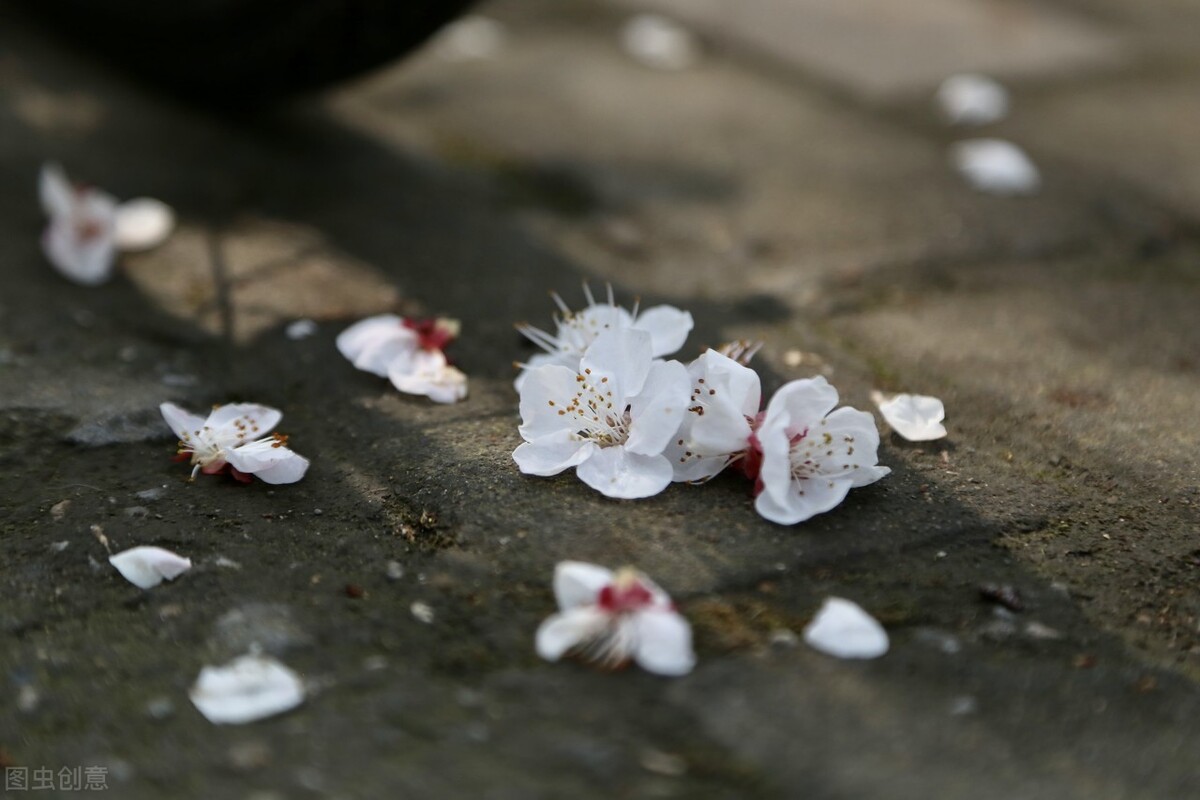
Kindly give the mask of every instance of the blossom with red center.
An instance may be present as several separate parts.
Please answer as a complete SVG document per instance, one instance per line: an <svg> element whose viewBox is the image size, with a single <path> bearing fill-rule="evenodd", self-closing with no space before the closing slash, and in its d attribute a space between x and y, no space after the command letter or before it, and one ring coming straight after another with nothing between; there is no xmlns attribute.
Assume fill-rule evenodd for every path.
<svg viewBox="0 0 1200 800"><path fill-rule="evenodd" d="M443 350L458 336L460 326L457 320L442 318L419 320L407 319L394 314L382 314L362 320L346 329L337 338L338 349L357 368L388 379L402 392L426 396L435 402L452 403L465 398L467 391L467 377L450 363Z"/></svg>
<svg viewBox="0 0 1200 800"><path fill-rule="evenodd" d="M299 481L307 471L309 460L287 448L288 439L286 435L270 432L282 418L282 413L276 409L256 404L240 403L216 406L207 418L194 415L171 403L162 403L159 409L167 423L179 438L178 460L187 460L193 465L192 478L198 473L211 474L229 473L244 484L251 481L251 475L271 484L287 484Z"/></svg>
<svg viewBox="0 0 1200 800"><path fill-rule="evenodd" d="M836 408L839 394L822 376L789 382L773 396L755 433L761 453L755 508L763 517L780 524L795 524L832 509L842 502L850 489L868 485L891 473L888 467L878 465L879 436L872 414L848 407Z"/></svg>
<svg viewBox="0 0 1200 800"><path fill-rule="evenodd" d="M676 610L668 595L644 574L632 568L624 568L616 572L589 563L566 561L555 566L554 591L560 610L542 623L536 635L536 648L539 656L555 662L568 653L576 653L607 668L619 667L632 660L647 671L666 676L678 676L690 672L695 664L690 625Z"/></svg>

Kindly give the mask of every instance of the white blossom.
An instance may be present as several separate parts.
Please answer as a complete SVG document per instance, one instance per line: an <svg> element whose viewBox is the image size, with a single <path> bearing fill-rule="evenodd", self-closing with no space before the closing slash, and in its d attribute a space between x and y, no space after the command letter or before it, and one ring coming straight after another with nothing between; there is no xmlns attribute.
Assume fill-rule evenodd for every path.
<svg viewBox="0 0 1200 800"><path fill-rule="evenodd" d="M952 160L959 171L974 188L983 192L1001 195L1025 195L1035 193L1040 185L1040 175L1035 165L1021 148L1010 142L998 139L973 139L955 143L951 151Z"/></svg>
<svg viewBox="0 0 1200 800"><path fill-rule="evenodd" d="M586 351L577 370L555 364L530 369L520 391L521 435L524 441L512 454L522 473L551 477L573 466L579 479L609 497L631 499L655 495L671 483L673 467L663 452L678 429L686 411L688 396L688 370L678 362L653 359L651 335L640 330L616 329L601 333Z"/></svg>
<svg viewBox="0 0 1200 800"><path fill-rule="evenodd" d="M947 432L942 423L945 416L944 405L940 399L930 396L907 394L899 394L888 397L877 391L872 393L872 400L889 426L904 439L915 442L936 440L946 436Z"/></svg>
<svg viewBox="0 0 1200 800"><path fill-rule="evenodd" d="M838 393L822 376L789 382L773 396L755 433L755 444L762 452L755 509L767 519L780 524L794 524L830 510L841 503L850 489L870 484L889 474L890 468L877 465L879 437L872 414L847 407L834 410L838 402Z"/></svg>
<svg viewBox="0 0 1200 800"><path fill-rule="evenodd" d="M805 642L821 652L843 659L872 659L883 655L889 650L889 639L886 632L878 622L855 603L841 598L831 597L826 599L814 619L805 627L803 634Z"/></svg>
<svg viewBox="0 0 1200 800"><path fill-rule="evenodd" d="M118 570L125 579L142 589L148 589L158 585L165 579L172 580L192 567L190 560L170 551L155 546L138 546L109 557L110 564Z"/></svg>
<svg viewBox="0 0 1200 800"><path fill-rule="evenodd" d="M961 73L947 78L940 86L936 95L936 101L944 117L952 124L979 126L999 121L1006 115L1009 105L1008 93L1003 86L988 76L975 73Z"/></svg>
<svg viewBox="0 0 1200 800"><path fill-rule="evenodd" d="M39 178L39 200L49 222L42 239L43 251L54 267L63 275L74 282L91 286L102 284L111 277L118 250L145 250L156 246L166 239L174 228L174 212L163 202L144 197L119 204L111 194L94 187L72 185L60 165L48 163L43 166Z"/></svg>
<svg viewBox="0 0 1200 800"><path fill-rule="evenodd" d="M275 659L253 653L236 658L224 666L204 666L189 693L194 705L209 721L218 724L244 724L287 711L299 705L304 699L304 686L296 673Z"/></svg>
<svg viewBox="0 0 1200 800"><path fill-rule="evenodd" d="M459 334L460 326L457 320L442 318L427 320L407 319L394 314L382 314L362 320L343 331L337 338L337 348L357 368L388 379L400 392L426 396L438 403L454 403L467 395L467 376L448 362L444 349Z"/></svg>
<svg viewBox="0 0 1200 800"><path fill-rule="evenodd" d="M199 473L218 474L228 470L237 479L247 483L253 475L269 484L287 484L299 481L307 471L309 460L287 448L287 435L271 432L282 418L282 413L276 409L252 403L238 403L216 406L207 418L194 415L171 403L162 403L159 408L167 423L179 438L179 457L188 459L193 466L192 477Z"/></svg>
<svg viewBox="0 0 1200 800"><path fill-rule="evenodd" d="M532 356L523 366L524 370L516 379L515 388L520 391L528 370L555 363L577 371L583 354L597 337L605 331L630 329L642 331L650 335L652 356L657 358L673 354L682 347L694 324L691 314L669 305L659 305L639 312L636 304L632 312L615 304L610 285L606 302L597 303L589 287L585 284L583 288L588 304L583 310L573 312L556 292L551 295L560 312L555 318L555 333L551 334L528 324L517 325L517 330L546 352Z"/></svg>
<svg viewBox="0 0 1200 800"><path fill-rule="evenodd" d="M615 572L589 563L566 561L556 565L553 590L560 610L541 623L536 636L536 650L542 658L555 662L571 651L612 669L632 660L647 671L666 676L680 676L691 671L695 663L690 625L676 610L668 595L644 574L629 567Z"/></svg>
<svg viewBox="0 0 1200 800"><path fill-rule="evenodd" d="M760 409L761 389L758 374L728 356L710 349L688 366L691 391L682 425L664 452L672 464L675 481L701 482L713 477L732 463L743 458L751 447L750 438Z"/></svg>

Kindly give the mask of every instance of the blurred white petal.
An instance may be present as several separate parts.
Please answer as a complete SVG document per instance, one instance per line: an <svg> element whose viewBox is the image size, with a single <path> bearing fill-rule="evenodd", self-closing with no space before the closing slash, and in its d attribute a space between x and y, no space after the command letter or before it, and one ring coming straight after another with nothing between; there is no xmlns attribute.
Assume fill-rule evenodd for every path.
<svg viewBox="0 0 1200 800"><path fill-rule="evenodd" d="M1002 195L1027 195L1036 192L1040 186L1040 173L1026 153L1014 143L998 139L974 139L954 143L951 152L952 160L958 170L975 189L988 193Z"/></svg>
<svg viewBox="0 0 1200 800"><path fill-rule="evenodd" d="M940 86L936 95L936 101L944 117L952 124L971 125L983 125L1002 120L1007 113L1009 105L1008 92L996 81L984 75L973 73L964 73L949 77Z"/></svg>
<svg viewBox="0 0 1200 800"><path fill-rule="evenodd" d="M174 230L175 224L175 215L173 209L161 201L151 198L137 198L120 204L115 210L115 237L117 249L131 251L149 250L165 242Z"/></svg>
<svg viewBox="0 0 1200 800"><path fill-rule="evenodd" d="M826 599L818 613L804 630L803 635L805 642L815 649L832 656L844 659L872 659L884 655L889 647L889 640L885 630L878 622L855 603L841 598L830 597Z"/></svg>
<svg viewBox="0 0 1200 800"><path fill-rule="evenodd" d="M243 724L284 712L297 706L304 700L304 687L298 675L275 659L258 655L246 655L238 658L221 667L205 666L189 694L194 705L211 722L218 724Z"/></svg>
<svg viewBox="0 0 1200 800"><path fill-rule="evenodd" d="M138 546L109 557L110 563L131 583L143 589L148 589L158 585L165 579L171 580L191 568L192 564L190 560L170 551L152 546Z"/></svg>
<svg viewBox="0 0 1200 800"><path fill-rule="evenodd" d="M689 68L699 61L700 48L694 35L680 25L665 17L653 14L639 14L628 21L621 31L620 40L623 49L631 57L646 66L657 69L674 71Z"/></svg>
<svg viewBox="0 0 1200 800"><path fill-rule="evenodd" d="M888 425L904 439L915 442L936 440L948 435L942 423L945 415L943 403L940 399L930 396L907 394L898 394L888 398L877 390L871 396Z"/></svg>

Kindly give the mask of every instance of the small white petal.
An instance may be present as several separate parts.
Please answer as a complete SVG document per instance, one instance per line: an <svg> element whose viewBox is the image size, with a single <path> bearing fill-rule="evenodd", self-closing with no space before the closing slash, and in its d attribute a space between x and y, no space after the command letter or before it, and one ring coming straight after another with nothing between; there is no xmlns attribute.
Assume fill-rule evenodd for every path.
<svg viewBox="0 0 1200 800"><path fill-rule="evenodd" d="M755 499L755 510L765 518L780 525L792 525L833 509L843 501L853 484L847 479L828 480L818 476L801 481L788 481L781 492L774 493L770 490L773 484L763 477L764 489ZM766 461L764 458L764 468L760 475L766 476Z"/></svg>
<svg viewBox="0 0 1200 800"><path fill-rule="evenodd" d="M984 75L972 73L964 73L949 77L940 86L936 95L936 101L946 119L952 124L973 125L983 125L1002 120L1008 111L1009 103L1008 92L998 82Z"/></svg>
<svg viewBox="0 0 1200 800"><path fill-rule="evenodd" d="M109 561L129 582L143 589L148 589L158 585L165 579L171 580L191 568L192 564L190 560L168 550L151 546L138 546L109 557Z"/></svg>
<svg viewBox="0 0 1200 800"><path fill-rule="evenodd" d="M519 408L522 422L518 430L524 440L533 441L549 434L564 431L570 432L574 423L567 410L578 386L576 370L556 364L548 364L524 371L522 377Z"/></svg>
<svg viewBox="0 0 1200 800"><path fill-rule="evenodd" d="M404 326L402 318L394 314L382 314L362 320L346 329L337 337L336 344L340 352L358 368L381 377L388 377L389 370L397 358L409 356L418 348L418 336L414 331Z"/></svg>
<svg viewBox="0 0 1200 800"><path fill-rule="evenodd" d="M1036 167L1024 151L1012 142L996 139L975 139L955 143L951 152L952 159L957 169L976 190L1001 195L1023 195L1035 193L1040 185L1040 176Z"/></svg>
<svg viewBox="0 0 1200 800"><path fill-rule="evenodd" d="M940 399L930 396L907 394L897 394L889 399L878 392L872 392L872 398L888 425L902 437L910 441L928 441L943 438L948 434L942 423L945 415L944 406Z"/></svg>
<svg viewBox="0 0 1200 800"><path fill-rule="evenodd" d="M576 473L580 480L608 497L620 499L637 499L651 496L660 492L672 483L673 471L671 465L663 455L648 456L628 452L625 447L614 446L605 448L596 448L587 459L577 466Z"/></svg>
<svg viewBox="0 0 1200 800"><path fill-rule="evenodd" d="M115 237L116 245L120 250L137 251L149 250L162 244L173 232L175 225L175 215L173 209L161 201L151 198L137 198L120 204L115 211Z"/></svg>
<svg viewBox="0 0 1200 800"><path fill-rule="evenodd" d="M446 26L437 36L433 44L436 54L449 60L458 61L484 60L496 56L504 47L507 40L507 31L503 24L493 19L480 15L467 15Z"/></svg>
<svg viewBox="0 0 1200 800"><path fill-rule="evenodd" d="M588 348L581 360L581 373L586 375L590 383L595 384L605 377L610 379L611 389L616 397L631 397L641 393L653 362L650 334L629 329L614 329L600 333Z"/></svg>
<svg viewBox="0 0 1200 800"><path fill-rule="evenodd" d="M317 333L318 329L318 325L313 319L303 318L292 322L285 328L285 334L288 339L295 341L307 338Z"/></svg>
<svg viewBox="0 0 1200 800"><path fill-rule="evenodd" d="M640 394L627 400L630 407L631 421L626 447L629 452L649 456L661 454L674 437L687 412L689 392L689 381L686 367L678 361L657 361L652 364Z"/></svg>
<svg viewBox="0 0 1200 800"><path fill-rule="evenodd" d="M299 705L304 700L304 687L298 675L275 659L257 655L246 655L238 658L221 667L205 666L189 694L194 705L209 721L218 724L244 724L287 711Z"/></svg>
<svg viewBox="0 0 1200 800"><path fill-rule="evenodd" d="M622 47L628 55L644 65L657 69L673 71L685 69L695 64L699 58L699 47L694 36L684 28L667 18L653 14L639 14L631 19L622 29L620 39Z"/></svg>
<svg viewBox="0 0 1200 800"><path fill-rule="evenodd" d="M387 376L394 386L401 392L429 397L436 402L445 403L457 402L465 397L467 392L467 378L460 370L449 365L443 352L416 349L407 355L393 360L388 369Z"/></svg>
<svg viewBox="0 0 1200 800"><path fill-rule="evenodd" d="M211 435L224 446L237 446L243 442L253 441L270 433L282 418L282 412L275 408L253 403L230 403L216 407L205 421L205 426L211 431Z"/></svg>
<svg viewBox="0 0 1200 800"><path fill-rule="evenodd" d="M689 623L678 612L662 609L651 609L634 614L633 621L636 632L636 642L633 655L637 664L647 671L666 676L680 676L688 673L693 669L696 660L692 645L692 635Z"/></svg>
<svg viewBox="0 0 1200 800"><path fill-rule="evenodd" d="M604 587L612 583L614 576L612 571L603 567L585 562L571 561L564 561L556 564L553 583L554 593L560 609L564 611L595 603L600 592Z"/></svg>
<svg viewBox="0 0 1200 800"><path fill-rule="evenodd" d="M539 656L547 660L556 661L573 648L590 641L603 634L611 619L610 615L594 607L580 607L551 615L539 626L535 639L536 650Z"/></svg>
<svg viewBox="0 0 1200 800"><path fill-rule="evenodd" d="M635 330L640 330L651 334L653 356L660 357L675 353L682 347L695 324L690 313L668 305L661 305L641 311L631 327Z"/></svg>
<svg viewBox="0 0 1200 800"><path fill-rule="evenodd" d="M811 647L829 655L845 659L871 659L884 655L889 647L889 640L886 632L878 622L855 603L841 598L830 597L826 599L820 610L803 632L804 639Z"/></svg>

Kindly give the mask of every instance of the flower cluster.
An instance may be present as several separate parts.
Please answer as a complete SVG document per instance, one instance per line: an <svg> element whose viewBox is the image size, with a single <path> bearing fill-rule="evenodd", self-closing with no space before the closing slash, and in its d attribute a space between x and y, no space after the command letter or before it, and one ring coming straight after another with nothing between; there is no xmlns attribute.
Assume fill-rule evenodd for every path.
<svg viewBox="0 0 1200 800"><path fill-rule="evenodd" d="M407 319L394 314L382 314L362 320L343 331L337 338L337 348L357 368L388 379L401 392L425 396L438 403L455 403L467 395L467 376L449 362L444 350L458 335L461 326L457 320L442 318L423 320Z"/></svg>
<svg viewBox="0 0 1200 800"><path fill-rule="evenodd" d="M873 483L891 472L878 464L879 435L872 414L847 407L838 408L838 393L822 376L793 381L782 387L761 411L762 392L758 374L739 362L754 354L741 346L731 355L710 349L689 365L657 358L680 348L693 323L690 314L660 305L651 325L638 327L645 320L612 304L598 305L589 297L589 308L577 314L564 310L557 337L522 329L548 351L527 364L519 382L522 444L512 454L522 473L551 477L573 466L579 479L609 497L629 499L655 495L673 482L702 483L733 464L754 482L757 512L778 524L794 524L836 507L851 489Z"/></svg>

